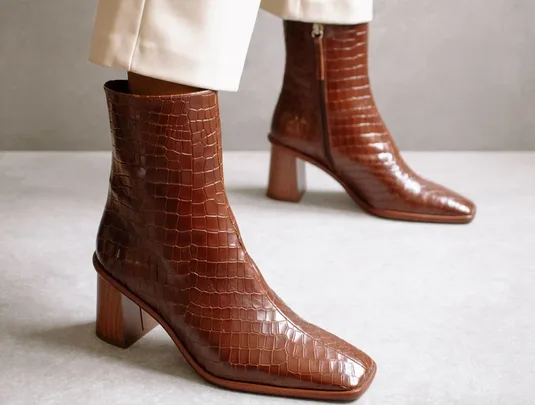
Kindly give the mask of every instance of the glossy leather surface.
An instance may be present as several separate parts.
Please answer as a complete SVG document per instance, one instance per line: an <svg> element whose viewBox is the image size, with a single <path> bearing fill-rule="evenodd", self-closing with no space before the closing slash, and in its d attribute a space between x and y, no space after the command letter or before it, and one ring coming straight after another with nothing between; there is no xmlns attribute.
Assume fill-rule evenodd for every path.
<svg viewBox="0 0 535 405"><path fill-rule="evenodd" d="M320 112L321 102L316 71L315 54L315 44L311 37L311 24L284 22L286 45L286 66L282 90L273 117L271 135L291 146L321 161L325 161L325 152L323 146L323 138L322 121Z"/></svg>
<svg viewBox="0 0 535 405"><path fill-rule="evenodd" d="M113 158L108 199L98 235L97 257L110 274L164 318L199 365L213 375L230 380L302 389L343 391L357 389L374 376L375 364L367 355L339 338L301 319L269 288L244 246L225 193L222 166L220 123L217 93L206 91L178 96L145 97L128 94L125 82L109 82L106 87L113 141Z"/></svg>
<svg viewBox="0 0 535 405"><path fill-rule="evenodd" d="M315 159L334 173L362 200L375 209L439 216L462 216L471 219L475 213L475 206L470 200L442 186L420 177L404 161L374 102L368 72L368 25L344 26L325 25L323 35L323 60L319 60L314 51L314 41L311 37L312 24L285 21L285 30L287 53L287 63L283 88L274 116L271 136L280 143ZM318 80L315 67L320 63L324 64L325 79L323 99L318 100ZM321 124L321 105L325 108L326 124L323 130ZM319 140L322 136L328 138L324 144ZM332 160L325 157L332 154Z"/></svg>

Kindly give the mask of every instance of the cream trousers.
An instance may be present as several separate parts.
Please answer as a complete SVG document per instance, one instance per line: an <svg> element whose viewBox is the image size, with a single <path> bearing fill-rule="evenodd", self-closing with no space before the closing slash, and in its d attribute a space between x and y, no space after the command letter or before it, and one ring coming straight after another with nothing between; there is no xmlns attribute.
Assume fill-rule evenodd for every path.
<svg viewBox="0 0 535 405"><path fill-rule="evenodd" d="M99 0L91 51L90 60L99 65L121 69L164 80L208 89L234 91L238 88L249 44L259 7L285 19L309 22L340 24L355 24L367 22L372 19L373 0Z"/></svg>

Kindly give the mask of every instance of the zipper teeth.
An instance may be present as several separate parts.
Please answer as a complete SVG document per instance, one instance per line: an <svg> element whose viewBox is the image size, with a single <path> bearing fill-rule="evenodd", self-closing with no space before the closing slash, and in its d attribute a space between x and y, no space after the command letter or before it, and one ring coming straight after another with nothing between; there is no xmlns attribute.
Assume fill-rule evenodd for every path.
<svg viewBox="0 0 535 405"><path fill-rule="evenodd" d="M312 33L312 37L314 41L316 49L316 64L318 84L318 88L320 103L320 108L321 122L323 142L323 146L328 165L331 170L335 171L334 160L332 154L329 136L329 132L327 112L325 101L326 93L325 82L324 37L324 26L321 24L313 24Z"/></svg>
<svg viewBox="0 0 535 405"><path fill-rule="evenodd" d="M325 68L324 63L324 45L323 43L324 27L322 24L314 23L312 30L312 37L314 41L316 49L317 67L317 76L319 80L324 80L324 73L325 75L324 68Z"/></svg>

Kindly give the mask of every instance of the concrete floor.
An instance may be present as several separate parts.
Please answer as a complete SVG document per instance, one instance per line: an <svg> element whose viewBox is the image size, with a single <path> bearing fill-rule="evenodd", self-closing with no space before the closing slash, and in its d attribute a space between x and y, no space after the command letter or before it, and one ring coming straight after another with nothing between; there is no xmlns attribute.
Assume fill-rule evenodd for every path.
<svg viewBox="0 0 535 405"><path fill-rule="evenodd" d="M419 172L470 196L480 206L475 223L465 226L405 223L377 219L361 212L332 179L308 166L309 190L301 204L279 203L264 197L268 160L267 153L241 153L225 155L227 188L249 250L274 289L303 317L337 334L369 353L379 364L376 382L358 404L406 405L522 405L535 404L535 153L406 153L407 158ZM106 193L110 157L108 153L0 153L0 405L55 404L239 404L306 403L295 400L230 392L207 384L192 371L160 327L126 351L109 346L94 337L95 275L91 263L95 236Z"/></svg>

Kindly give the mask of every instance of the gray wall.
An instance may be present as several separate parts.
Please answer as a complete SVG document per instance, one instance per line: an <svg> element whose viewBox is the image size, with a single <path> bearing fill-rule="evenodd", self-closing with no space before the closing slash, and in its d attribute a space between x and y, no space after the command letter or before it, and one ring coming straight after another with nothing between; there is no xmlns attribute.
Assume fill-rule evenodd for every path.
<svg viewBox="0 0 535 405"><path fill-rule="evenodd" d="M377 0L372 36L372 75L377 100L401 147L407 149L535 149L535 25L532 21L535 10L535 2L524 0L455 0L441 1L419 0ZM115 78L124 74L93 66L86 61L96 1L50 0L0 0L0 149L104 149L110 147L102 85L107 78ZM239 94L221 94L225 145L228 149L260 149L268 147L265 138L281 79L284 57L280 21L262 12L259 17Z"/></svg>

